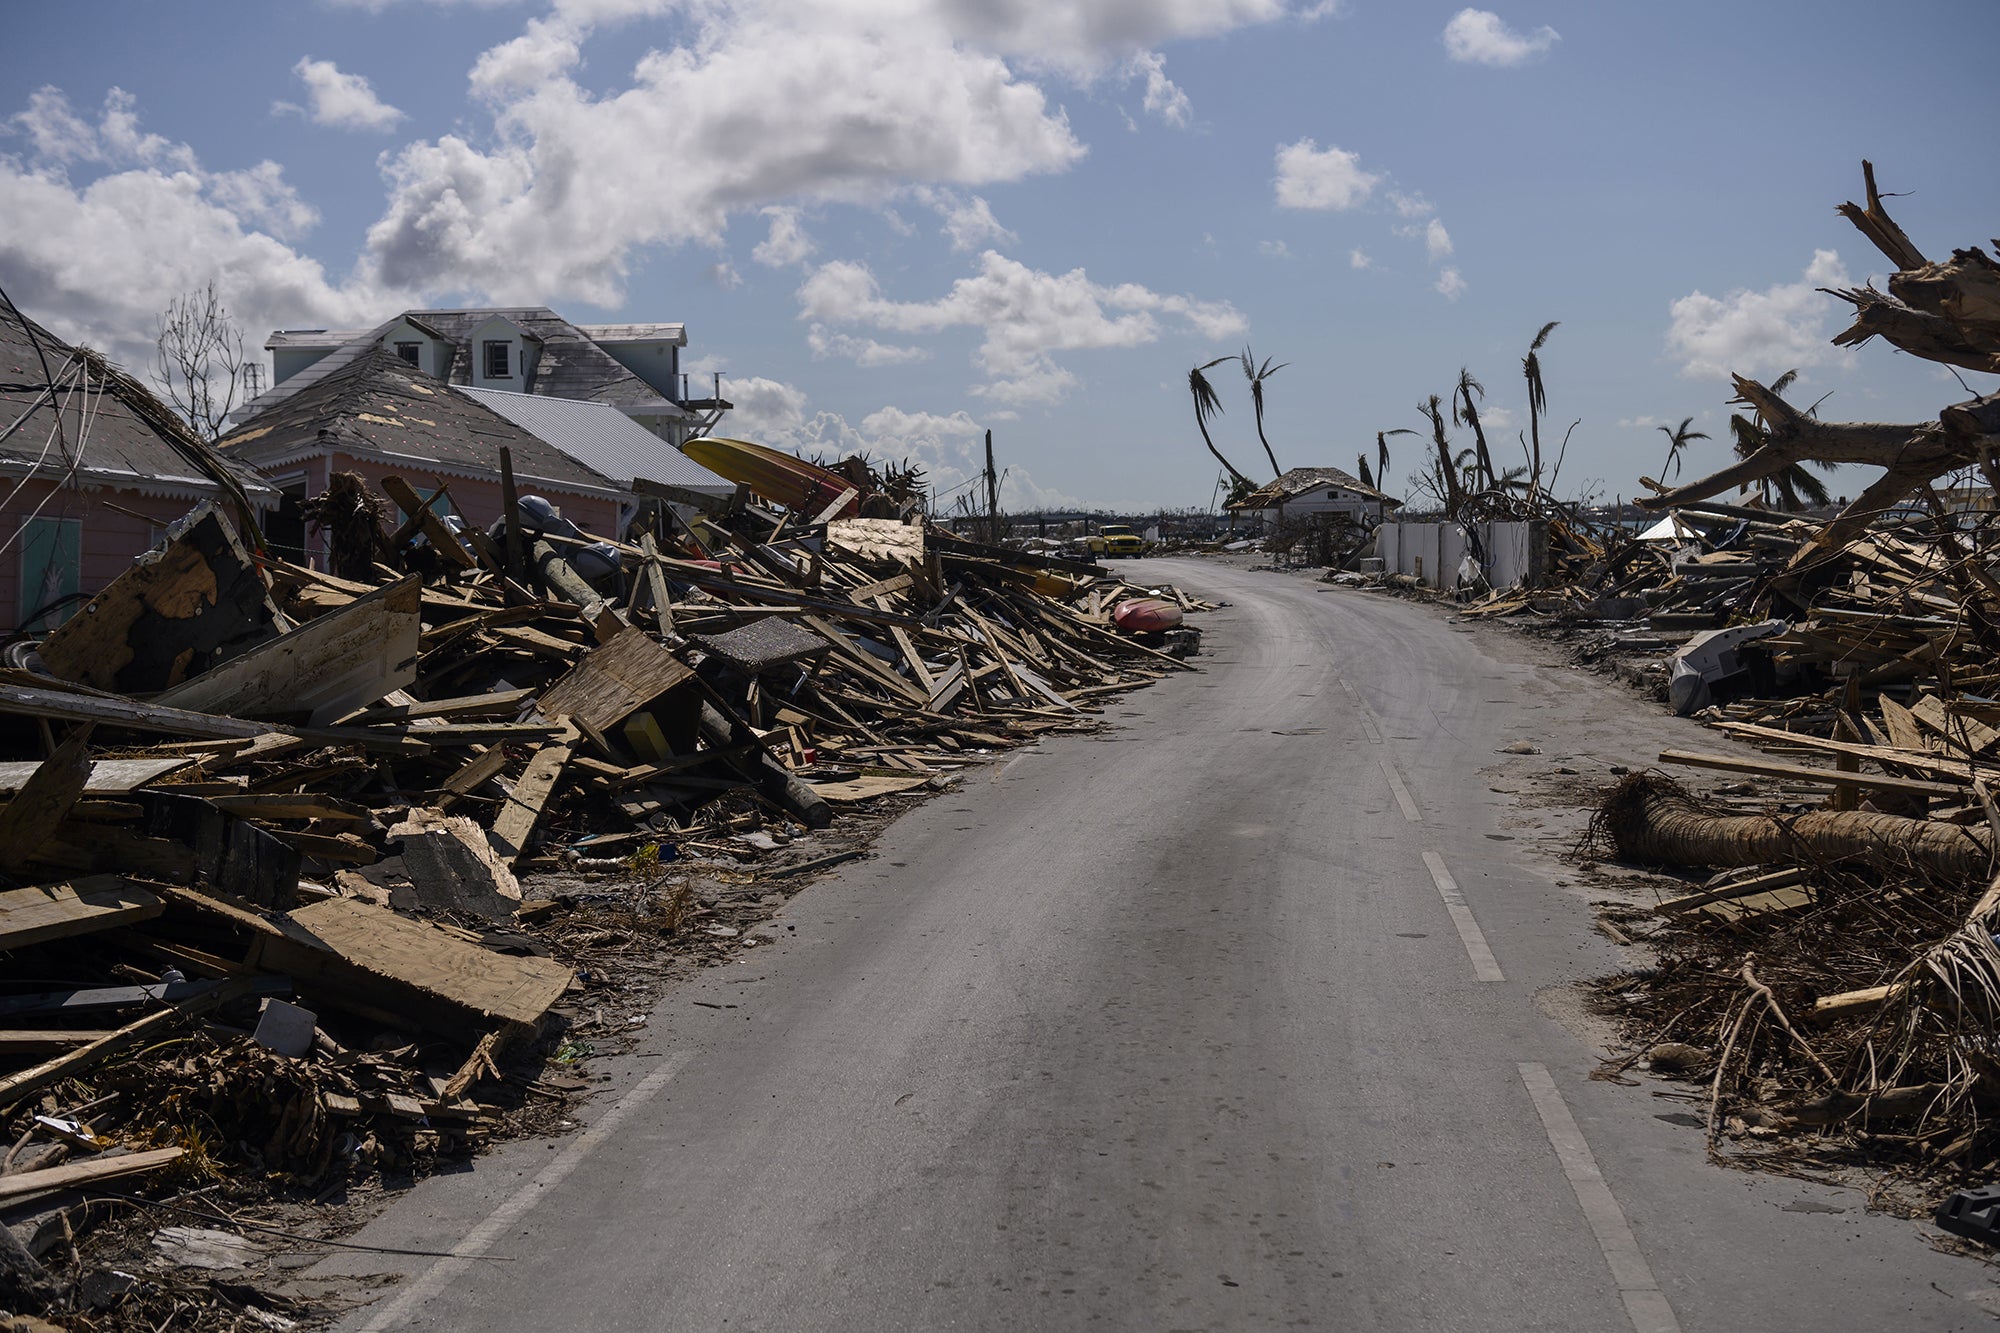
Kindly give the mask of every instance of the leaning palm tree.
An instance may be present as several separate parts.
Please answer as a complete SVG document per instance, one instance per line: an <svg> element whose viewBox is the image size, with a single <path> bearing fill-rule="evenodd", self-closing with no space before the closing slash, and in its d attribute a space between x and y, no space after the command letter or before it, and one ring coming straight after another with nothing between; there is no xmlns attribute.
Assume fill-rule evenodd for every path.
<svg viewBox="0 0 2000 1333"><path fill-rule="evenodd" d="M1550 334L1560 321L1550 321L1543 326L1532 341L1530 349L1522 364L1527 386L1531 444L1530 464L1531 470L1531 488L1538 489L1542 473L1541 448L1539 438L1539 415L1546 411L1546 396L1538 354Z"/></svg>
<svg viewBox="0 0 2000 1333"><path fill-rule="evenodd" d="M1366 486L1373 488L1376 484L1366 454L1358 454L1357 461L1358 466L1357 475L1358 479Z"/></svg>
<svg viewBox="0 0 2000 1333"><path fill-rule="evenodd" d="M1378 431L1377 439L1378 451L1374 485L1380 488L1386 484L1389 469L1390 453L1386 440L1388 436L1401 435L1414 435L1418 432L1405 428L1397 428L1385 431Z"/></svg>
<svg viewBox="0 0 2000 1333"><path fill-rule="evenodd" d="M1264 405L1263 381L1284 367L1285 363L1273 367L1270 358L1266 358L1260 366L1250 348L1246 345L1239 359L1244 373L1250 384L1257 431L1259 439L1265 449L1275 477L1283 475L1274 453L1265 436L1263 425Z"/></svg>
<svg viewBox="0 0 2000 1333"><path fill-rule="evenodd" d="M1193 399L1197 424L1205 444L1211 453L1234 480L1254 489L1256 484L1226 459L1214 444L1208 426L1209 418L1222 412L1222 406L1212 386L1205 377L1204 371L1236 358L1221 357L1189 371L1189 385Z"/></svg>
<svg viewBox="0 0 2000 1333"><path fill-rule="evenodd" d="M1692 441L1712 438L1704 432L1691 430L1692 416L1684 418L1678 427L1671 429L1663 424L1655 428L1669 437L1669 448L1661 474L1662 480L1678 475L1681 469L1681 456L1685 449Z"/></svg>
<svg viewBox="0 0 2000 1333"><path fill-rule="evenodd" d="M1453 399L1452 414L1454 425L1470 427L1474 433L1479 474L1474 486L1492 487L1496 480L1493 462L1473 396L1476 392L1482 399L1485 393L1484 386L1471 376L1468 369L1463 366Z"/></svg>
<svg viewBox="0 0 2000 1333"><path fill-rule="evenodd" d="M1433 444L1436 450L1436 459L1433 465L1434 478L1437 483L1437 493L1447 517L1455 520L1463 503L1464 493L1445 430L1441 396L1432 394L1417 407L1431 423Z"/></svg>

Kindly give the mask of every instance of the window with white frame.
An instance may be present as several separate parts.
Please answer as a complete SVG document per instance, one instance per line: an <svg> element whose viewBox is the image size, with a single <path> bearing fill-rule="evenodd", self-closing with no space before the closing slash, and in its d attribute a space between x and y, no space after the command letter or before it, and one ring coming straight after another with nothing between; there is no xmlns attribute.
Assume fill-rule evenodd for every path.
<svg viewBox="0 0 2000 1333"><path fill-rule="evenodd" d="M510 361L510 343L505 340L487 340L482 343L484 377L490 379L500 379L511 378Z"/></svg>

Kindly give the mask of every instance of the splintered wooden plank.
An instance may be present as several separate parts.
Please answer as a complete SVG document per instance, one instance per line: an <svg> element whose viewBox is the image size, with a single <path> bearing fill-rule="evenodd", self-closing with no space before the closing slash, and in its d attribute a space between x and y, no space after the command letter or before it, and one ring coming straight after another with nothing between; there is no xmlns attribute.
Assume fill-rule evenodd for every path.
<svg viewBox="0 0 2000 1333"><path fill-rule="evenodd" d="M372 703L415 680L420 636L421 582L413 576L374 591L224 663L160 696L156 702L167 706L242 716L286 715L309 710L314 723L324 723Z"/></svg>
<svg viewBox="0 0 2000 1333"><path fill-rule="evenodd" d="M474 568L477 562L428 502L421 499L407 481L398 476L384 476L381 482L383 489L423 534L439 556L461 570Z"/></svg>
<svg viewBox="0 0 2000 1333"><path fill-rule="evenodd" d="M585 655L574 668L541 695L538 706L543 715L552 719L571 718L593 731L604 732L695 674L675 655L643 631L628 627Z"/></svg>
<svg viewBox="0 0 2000 1333"><path fill-rule="evenodd" d="M285 943L312 947L271 950L277 940L264 941L265 962L284 961L304 988L311 989L313 960L294 968L297 959L323 949L359 971L390 983L383 996L404 987L484 1018L532 1024L563 996L573 977L570 969L550 959L498 954L434 926L358 900L341 897L291 911L288 919L304 938L287 937ZM325 985L338 985L337 974L322 971L318 979Z"/></svg>
<svg viewBox="0 0 2000 1333"><path fill-rule="evenodd" d="M0 892L0 950L13 950L52 940L83 935L160 916L165 907L160 898L117 875L100 875L62 883Z"/></svg>
<svg viewBox="0 0 2000 1333"><path fill-rule="evenodd" d="M156 758L93 761L81 792L84 797L97 797L122 795L151 784L194 763L196 757L190 754ZM0 762L0 795L13 795L19 791L40 765L34 762Z"/></svg>
<svg viewBox="0 0 2000 1333"><path fill-rule="evenodd" d="M1893 746L1903 749L1921 752L1929 750L1924 737L1910 711L1885 694L1880 697L1879 702L1885 729Z"/></svg>
<svg viewBox="0 0 2000 1333"><path fill-rule="evenodd" d="M508 796L493 824L492 835L497 851L511 863L521 855L546 804L572 755L572 744L568 742L549 743L538 749ZM569 737L573 742L576 733L572 730Z"/></svg>
<svg viewBox="0 0 2000 1333"><path fill-rule="evenodd" d="M0 868L12 872L29 863L81 797L90 772L89 741L94 726L88 724L71 732L0 811Z"/></svg>
<svg viewBox="0 0 2000 1333"><path fill-rule="evenodd" d="M674 629L673 611L669 587L660 561L657 545L651 532L641 534L640 547L644 560L643 567L660 630L671 633Z"/></svg>
<svg viewBox="0 0 2000 1333"><path fill-rule="evenodd" d="M179 1159L187 1150L177 1146L108 1156L102 1155L54 1167L0 1177L0 1200L13 1199L60 1189L68 1189L98 1181L157 1170Z"/></svg>

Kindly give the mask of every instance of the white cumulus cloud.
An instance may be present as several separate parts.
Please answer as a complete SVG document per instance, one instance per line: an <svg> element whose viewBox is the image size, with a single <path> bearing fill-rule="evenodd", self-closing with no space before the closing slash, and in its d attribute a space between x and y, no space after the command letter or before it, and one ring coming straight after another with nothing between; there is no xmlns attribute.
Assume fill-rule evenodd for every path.
<svg viewBox="0 0 2000 1333"><path fill-rule="evenodd" d="M817 250L817 244L801 224L797 210L778 206L769 206L760 211L769 221L767 238L753 249L752 257L757 263L769 267L782 267L804 262Z"/></svg>
<svg viewBox="0 0 2000 1333"><path fill-rule="evenodd" d="M1774 285L1758 292L1740 288L1719 299L1696 290L1669 306L1670 324L1666 339L1669 352L1680 360L1682 375L1695 378L1724 377L1733 372L1753 376L1766 376L1835 359L1843 353L1829 345L1827 319L1832 302L1818 293L1817 288L1849 286L1851 281L1836 251L1817 249L1800 282Z"/></svg>
<svg viewBox="0 0 2000 1333"><path fill-rule="evenodd" d="M1442 37L1448 56L1455 61L1501 67L1518 65L1548 52L1561 38L1553 28L1544 26L1525 34L1512 29L1496 13L1467 7L1455 14L1445 27Z"/></svg>
<svg viewBox="0 0 2000 1333"><path fill-rule="evenodd" d="M1440 220L1433 216L1426 225L1424 235L1428 257L1433 262L1450 257L1454 252L1454 246L1448 232Z"/></svg>
<svg viewBox="0 0 2000 1333"><path fill-rule="evenodd" d="M813 409L808 394L792 384L763 377L725 378L725 395L736 405L725 421L731 434L809 457L833 459L861 453L877 465L913 463L923 466L929 488L941 498L963 487L982 472L984 424L963 411L943 414L885 405L852 424L840 413ZM1025 468L1004 465L999 499L1011 511L1080 507L1077 498L1037 483ZM1006 420L1007 413L994 413L987 420Z"/></svg>
<svg viewBox="0 0 2000 1333"><path fill-rule="evenodd" d="M857 324L905 334L933 334L956 328L978 329L984 334L974 360L989 380L972 391L1003 402L1046 403L1058 401L1079 383L1074 373L1056 364L1054 354L1071 350L1137 347L1159 339L1162 317L1171 317L1206 338L1236 337L1248 323L1231 304L1156 292L1138 284L1101 285L1090 280L1081 268L1059 275L1037 270L989 250L982 254L975 274L956 281L948 293L932 301L897 301L884 296L873 272L865 264L838 260L817 268L798 291L802 317L825 324Z"/></svg>
<svg viewBox="0 0 2000 1333"><path fill-rule="evenodd" d="M943 224L942 233L949 238L953 251L970 251L988 244L1012 244L1019 238L998 221L985 198L935 186L917 186L911 191L912 197L937 213Z"/></svg>
<svg viewBox="0 0 2000 1333"><path fill-rule="evenodd" d="M1130 67L1134 77L1143 77L1145 85L1143 106L1146 112L1175 127L1184 128L1192 121L1192 109L1190 100L1182 89L1165 75L1165 57L1159 52L1146 52L1134 58Z"/></svg>
<svg viewBox="0 0 2000 1333"><path fill-rule="evenodd" d="M152 339L159 315L173 299L211 282L253 347L271 327L318 323L341 327L380 321L383 311L417 303L410 292L383 288L365 273L339 279L280 239L309 229L317 215L290 187L277 164L266 162L235 172L208 172L189 147L140 130L133 100L114 88L94 121L77 114L58 91L44 88L4 128L27 141L26 156L0 154L0 270L11 298L61 336L99 348L142 375L153 358ZM79 183L70 172L86 165L98 171L94 179Z"/></svg>
<svg viewBox="0 0 2000 1333"><path fill-rule="evenodd" d="M1330 146L1322 151L1310 137L1278 148L1276 155L1276 203L1283 208L1342 211L1364 204L1383 177L1360 168L1358 154Z"/></svg>
<svg viewBox="0 0 2000 1333"><path fill-rule="evenodd" d="M384 131L393 129L406 116L402 111L380 100L366 77L341 71L332 60L315 60L309 56L299 59L292 72L306 87L309 104L307 111L311 120L318 124L345 129Z"/></svg>
<svg viewBox="0 0 2000 1333"><path fill-rule="evenodd" d="M1365 270L1372 267L1374 260L1362 249L1357 247L1350 250L1349 258L1350 268L1357 270Z"/></svg>
<svg viewBox="0 0 2000 1333"><path fill-rule="evenodd" d="M1467 285L1460 272L1456 267L1447 266L1441 270L1433 286L1434 290L1454 302L1467 290Z"/></svg>
<svg viewBox="0 0 2000 1333"><path fill-rule="evenodd" d="M849 360L864 368L911 363L927 359L930 352L920 347L885 344L875 340L831 331L819 323L809 327L807 343L815 359L837 358Z"/></svg>

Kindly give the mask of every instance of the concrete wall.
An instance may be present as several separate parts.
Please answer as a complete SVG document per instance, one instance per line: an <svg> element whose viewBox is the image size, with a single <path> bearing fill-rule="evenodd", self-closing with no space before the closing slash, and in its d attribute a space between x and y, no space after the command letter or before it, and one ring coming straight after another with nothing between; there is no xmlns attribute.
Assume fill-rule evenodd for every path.
<svg viewBox="0 0 2000 1333"><path fill-rule="evenodd" d="M1377 555L1384 560L1386 573L1419 576L1424 586L1443 589L1455 587L1459 563L1469 547L1464 528L1452 522L1402 523L1392 520L1376 529ZM1542 524L1529 521L1497 521L1477 525L1480 545L1487 558L1482 563L1487 581L1492 587L1538 586L1547 536Z"/></svg>

